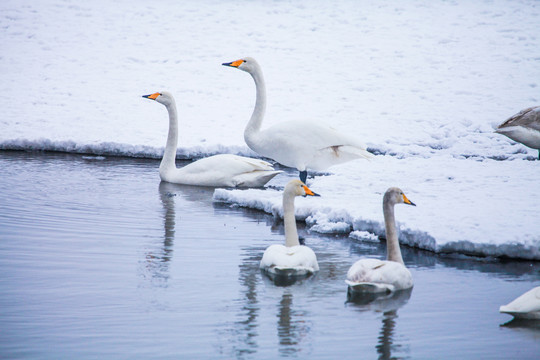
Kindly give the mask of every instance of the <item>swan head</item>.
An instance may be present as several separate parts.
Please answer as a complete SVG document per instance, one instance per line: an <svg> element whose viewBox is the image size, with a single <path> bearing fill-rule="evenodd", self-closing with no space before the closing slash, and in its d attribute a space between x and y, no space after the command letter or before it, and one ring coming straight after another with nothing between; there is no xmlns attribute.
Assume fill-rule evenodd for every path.
<svg viewBox="0 0 540 360"><path fill-rule="evenodd" d="M158 102L166 106L170 105L174 102L174 98L172 94L166 91L161 91L163 92L158 92L148 95L146 95L142 96L142 97L157 101Z"/></svg>
<svg viewBox="0 0 540 360"><path fill-rule="evenodd" d="M232 67L234 67L252 74L255 70L259 68L259 65L256 60L250 57L245 57L243 58L232 62L224 63L221 65Z"/></svg>
<svg viewBox="0 0 540 360"><path fill-rule="evenodd" d="M383 201L385 204L389 202L392 206L393 205L401 203L409 205L416 206L416 204L415 204L409 200L402 190L396 187L390 187L386 192L384 196Z"/></svg>
<svg viewBox="0 0 540 360"><path fill-rule="evenodd" d="M290 195L295 196L319 196L321 195L315 193L310 189L301 181L297 179L294 179L289 182L285 187L284 192L284 196Z"/></svg>

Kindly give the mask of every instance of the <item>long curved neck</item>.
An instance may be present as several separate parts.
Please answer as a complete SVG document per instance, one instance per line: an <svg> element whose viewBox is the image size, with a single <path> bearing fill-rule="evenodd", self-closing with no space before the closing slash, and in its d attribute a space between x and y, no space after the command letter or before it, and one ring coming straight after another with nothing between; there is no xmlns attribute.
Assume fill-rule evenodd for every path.
<svg viewBox="0 0 540 360"><path fill-rule="evenodd" d="M394 205L389 202L385 200L383 205L383 209L385 224L386 235L387 249L387 260L394 261L399 263L404 264L401 253L399 244L395 222Z"/></svg>
<svg viewBox="0 0 540 360"><path fill-rule="evenodd" d="M290 247L300 245L297 232L296 221L294 211L294 196L283 196L284 225L285 227L285 246Z"/></svg>
<svg viewBox="0 0 540 360"><path fill-rule="evenodd" d="M245 140L249 143L250 136L260 131L262 121L264 117L266 105L266 91L264 79L262 72L260 68L256 68L252 73L250 73L254 80L256 88L256 101L254 109L251 117L246 127L244 132L244 136Z"/></svg>
<svg viewBox="0 0 540 360"><path fill-rule="evenodd" d="M178 130L177 111L176 106L174 100L170 104L166 106L169 116L169 126L168 135L163 157L160 165L160 169L164 169L175 168L175 162L177 146L178 138Z"/></svg>

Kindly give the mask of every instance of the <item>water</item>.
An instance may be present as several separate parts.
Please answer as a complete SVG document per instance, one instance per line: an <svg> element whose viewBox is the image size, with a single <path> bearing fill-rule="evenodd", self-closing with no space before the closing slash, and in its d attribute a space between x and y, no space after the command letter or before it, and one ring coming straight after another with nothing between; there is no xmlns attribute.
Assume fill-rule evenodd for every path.
<svg viewBox="0 0 540 360"><path fill-rule="evenodd" d="M451 258L405 248L403 256L415 279L415 288L399 298L375 303L348 302L344 277L352 262L364 255L384 256L385 246L341 237L324 237L308 233L301 225L299 231L319 257L320 274L289 286L277 286L260 273L258 264L265 248L273 243L283 241L283 227L267 214L212 202L212 189L190 187L161 183L157 174L158 162L153 160L88 157L77 155L0 152L0 357L8 359L178 359L273 359L282 357L321 359L353 358L470 359L531 359L540 357L540 326L536 323L512 322L504 326L511 318L498 312L498 307L540 283L539 263ZM273 180L273 185L282 186L291 174L283 174Z"/></svg>

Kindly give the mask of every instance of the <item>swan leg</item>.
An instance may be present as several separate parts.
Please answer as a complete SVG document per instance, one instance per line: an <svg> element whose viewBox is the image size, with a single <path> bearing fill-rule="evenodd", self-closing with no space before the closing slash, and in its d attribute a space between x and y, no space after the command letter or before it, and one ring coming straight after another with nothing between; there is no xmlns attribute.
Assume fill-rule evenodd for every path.
<svg viewBox="0 0 540 360"><path fill-rule="evenodd" d="M300 171L299 176L301 181L305 184L306 184L307 176L307 170L303 170L305 171Z"/></svg>

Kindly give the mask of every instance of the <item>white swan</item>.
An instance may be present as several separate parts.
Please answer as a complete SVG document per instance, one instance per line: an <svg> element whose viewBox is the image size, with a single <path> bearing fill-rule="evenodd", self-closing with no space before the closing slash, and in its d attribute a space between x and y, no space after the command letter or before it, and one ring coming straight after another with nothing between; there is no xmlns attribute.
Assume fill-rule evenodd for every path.
<svg viewBox="0 0 540 360"><path fill-rule="evenodd" d="M499 311L502 313L506 313L520 319L540 319L540 286L532 289L523 294L508 304L501 306Z"/></svg>
<svg viewBox="0 0 540 360"><path fill-rule="evenodd" d="M256 101L254 110L244 132L244 138L248 146L260 155L270 158L286 166L296 168L300 171L300 178L305 184L307 175L307 169L318 171L324 170L330 166L359 158L372 158L371 153L367 152L364 144L352 136L340 133L329 127L321 126L305 121L290 121L279 123L264 130L260 130L265 111L266 103L266 90L262 71L258 63L253 58L247 57L236 61L222 64L222 65L234 67L247 72L253 77L256 87Z"/></svg>
<svg viewBox="0 0 540 360"><path fill-rule="evenodd" d="M531 148L539 150L539 160L540 158L540 106L535 107L531 107L523 110L511 117L498 126L496 132L504 135L515 141L519 142Z"/></svg>
<svg viewBox="0 0 540 360"><path fill-rule="evenodd" d="M222 154L200 159L181 168L176 168L175 162L178 136L178 126L176 104L173 96L168 92L164 91L142 96L159 102L167 108L169 115L169 127L168 136L164 153L159 169L161 180L168 182L189 185L220 187L261 187L282 171L274 170L270 163L260 160L229 154Z"/></svg>
<svg viewBox="0 0 540 360"><path fill-rule="evenodd" d="M368 258L359 260L351 266L347 274L347 278L346 282L349 286L349 290L355 292L365 292L369 293L390 292L407 289L413 287L413 280L410 271L405 267L400 250L397 233L395 225L394 204L402 203L415 206L405 195L399 188L392 187L388 189L384 195L383 200L383 209L386 233L387 251L387 260L383 260Z"/></svg>
<svg viewBox="0 0 540 360"><path fill-rule="evenodd" d="M313 192L302 182L298 180L291 180L286 186L283 193L283 215L285 231L285 246L280 244L275 244L268 247L264 253L260 263L260 267L271 275L284 276L304 276L316 272L319 268L316 256L312 249L304 245L300 245L297 230L294 209L294 198L297 196L320 196Z"/></svg>

